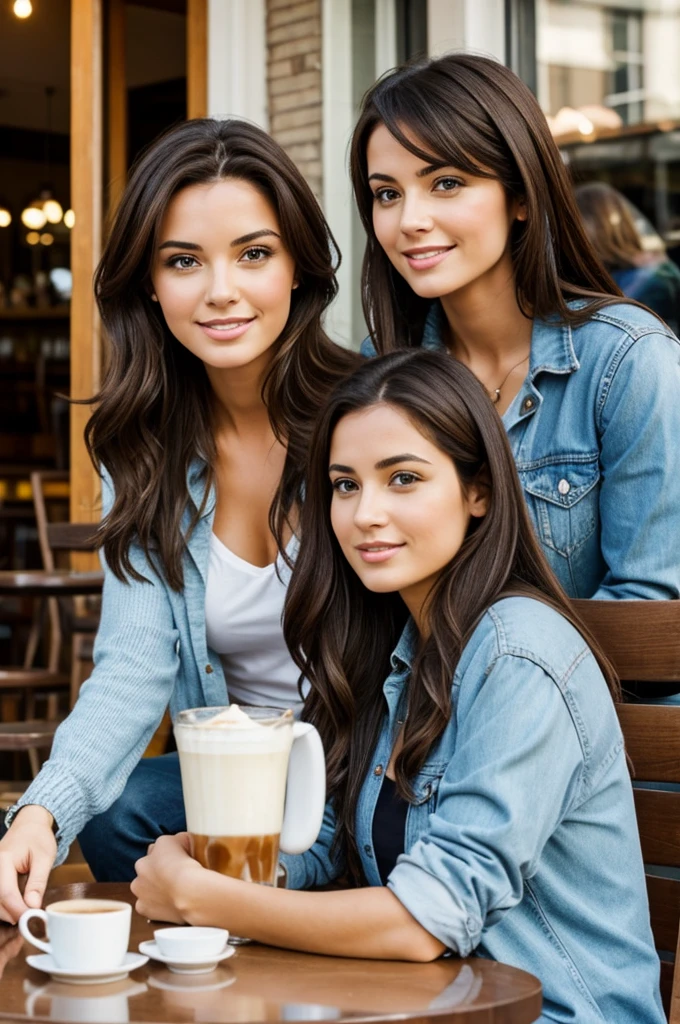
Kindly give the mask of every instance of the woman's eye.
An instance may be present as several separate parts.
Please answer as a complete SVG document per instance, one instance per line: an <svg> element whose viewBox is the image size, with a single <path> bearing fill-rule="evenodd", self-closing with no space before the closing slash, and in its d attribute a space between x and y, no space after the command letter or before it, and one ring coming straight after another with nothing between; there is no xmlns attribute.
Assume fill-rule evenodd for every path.
<svg viewBox="0 0 680 1024"><path fill-rule="evenodd" d="M400 487L406 487L418 482L421 478L416 474L411 472L403 471L395 474L390 481L391 484L395 484Z"/></svg>
<svg viewBox="0 0 680 1024"><path fill-rule="evenodd" d="M188 270L198 265L198 262L195 257L186 255L179 255L170 258L167 262L167 265L181 270Z"/></svg>
<svg viewBox="0 0 680 1024"><path fill-rule="evenodd" d="M399 198L399 194L394 188L379 188L374 194L374 199L382 204L387 204Z"/></svg>
<svg viewBox="0 0 680 1024"><path fill-rule="evenodd" d="M434 184L434 190L452 192L450 191L455 191L462 187L463 183L460 179L453 177L443 177L438 179Z"/></svg>
<svg viewBox="0 0 680 1024"><path fill-rule="evenodd" d="M357 489L357 486L355 482L349 479L344 478L340 478L332 481L332 490L341 494L347 494Z"/></svg>
<svg viewBox="0 0 680 1024"><path fill-rule="evenodd" d="M244 252L241 258L244 262L259 263L264 261L268 257L272 255L272 251L265 247L258 246L256 247L251 247Z"/></svg>

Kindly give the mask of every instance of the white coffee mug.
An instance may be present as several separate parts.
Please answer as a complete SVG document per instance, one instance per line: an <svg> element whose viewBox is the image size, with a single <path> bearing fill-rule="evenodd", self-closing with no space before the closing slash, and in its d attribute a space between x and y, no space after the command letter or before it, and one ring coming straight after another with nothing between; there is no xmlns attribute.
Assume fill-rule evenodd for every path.
<svg viewBox="0 0 680 1024"><path fill-rule="evenodd" d="M22 936L33 945L51 955L56 966L65 970L104 970L121 965L128 950L131 922L131 905L122 901L98 899L75 899L56 902L44 909L30 909L21 916L18 923ZM36 938L29 929L29 921L34 918L39 918L45 922L48 942Z"/></svg>

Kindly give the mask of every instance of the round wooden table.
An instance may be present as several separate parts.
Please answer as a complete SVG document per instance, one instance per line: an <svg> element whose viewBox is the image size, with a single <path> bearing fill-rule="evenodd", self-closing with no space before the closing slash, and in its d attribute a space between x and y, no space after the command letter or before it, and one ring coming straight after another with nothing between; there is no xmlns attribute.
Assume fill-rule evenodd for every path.
<svg viewBox="0 0 680 1024"><path fill-rule="evenodd" d="M179 976L151 960L124 980L104 985L82 986L58 983L26 965L25 954L38 951L24 942L16 929L0 926L0 1021L19 1022L41 1020L108 1024L154 1022L166 1024L241 1024L247 1022L371 1022L392 1021L440 1024L531 1024L541 1015L541 985L534 976L503 964L478 958L462 959L448 958L425 964L345 959L289 952L255 944L237 947L235 955L207 975ZM86 895L134 901L126 884L74 884L47 891L45 903ZM136 950L140 941L151 938L155 927L133 911L130 950Z"/></svg>
<svg viewBox="0 0 680 1024"><path fill-rule="evenodd" d="M68 570L26 570L24 571L0 571L0 596L55 597L83 596L101 593L105 576L102 571L81 572Z"/></svg>

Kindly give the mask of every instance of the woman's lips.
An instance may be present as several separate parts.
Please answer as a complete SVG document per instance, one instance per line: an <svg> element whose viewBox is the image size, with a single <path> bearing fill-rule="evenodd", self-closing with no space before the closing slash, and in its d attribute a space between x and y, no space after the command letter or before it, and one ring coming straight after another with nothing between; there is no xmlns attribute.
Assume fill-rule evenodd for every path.
<svg viewBox="0 0 680 1024"><path fill-rule="evenodd" d="M247 320L233 321L226 322L214 321L202 323L200 321L198 325L205 334L213 340L222 341L227 341L234 340L242 336L248 329L254 321L255 317Z"/></svg>
<svg viewBox="0 0 680 1024"><path fill-rule="evenodd" d="M420 251L414 250L402 253L406 259L409 266L415 270L426 270L436 266L444 260L456 246L450 246L448 247L433 247L429 249Z"/></svg>
<svg viewBox="0 0 680 1024"><path fill-rule="evenodd" d="M404 544L377 544L369 546L357 546L356 549L364 562L371 563L380 563L388 560L397 552L404 547Z"/></svg>

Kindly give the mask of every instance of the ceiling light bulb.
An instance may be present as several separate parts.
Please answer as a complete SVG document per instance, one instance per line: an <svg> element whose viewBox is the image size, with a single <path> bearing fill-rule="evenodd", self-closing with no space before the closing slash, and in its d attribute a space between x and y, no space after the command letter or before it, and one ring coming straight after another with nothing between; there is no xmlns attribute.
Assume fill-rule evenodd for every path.
<svg viewBox="0 0 680 1024"><path fill-rule="evenodd" d="M43 209L37 206L28 206L22 211L21 216L22 223L28 228L34 230L38 230L44 227L47 219Z"/></svg>
<svg viewBox="0 0 680 1024"><path fill-rule="evenodd" d="M26 237L26 241L29 245L33 246L38 244L40 240L40 234L36 231L29 231Z"/></svg>
<svg viewBox="0 0 680 1024"><path fill-rule="evenodd" d="M28 18L32 13L33 10L31 0L15 0L13 7L13 11L16 17L22 19Z"/></svg>
<svg viewBox="0 0 680 1024"><path fill-rule="evenodd" d="M72 209L68 209L64 214L63 219L64 223L67 228L72 229L75 223L75 214Z"/></svg>
<svg viewBox="0 0 680 1024"><path fill-rule="evenodd" d="M56 224L60 222L63 216L63 210L61 204L54 199L48 199L43 204L43 211L46 217L47 223Z"/></svg>
<svg viewBox="0 0 680 1024"><path fill-rule="evenodd" d="M11 223L12 219L10 212L5 207L0 207L0 228L8 227Z"/></svg>
<svg viewBox="0 0 680 1024"><path fill-rule="evenodd" d="M45 246L49 246L53 244L54 240L54 236L49 232L45 232L39 236L39 240L41 244Z"/></svg>

